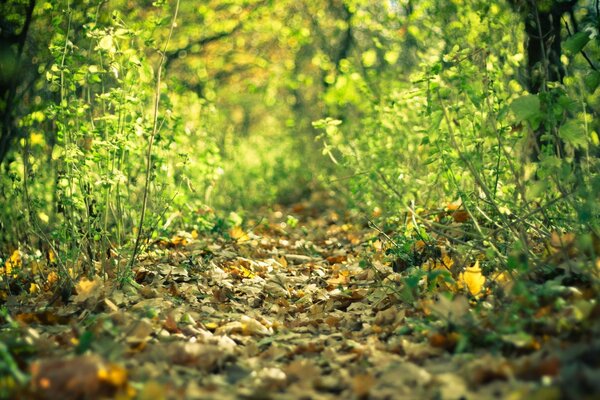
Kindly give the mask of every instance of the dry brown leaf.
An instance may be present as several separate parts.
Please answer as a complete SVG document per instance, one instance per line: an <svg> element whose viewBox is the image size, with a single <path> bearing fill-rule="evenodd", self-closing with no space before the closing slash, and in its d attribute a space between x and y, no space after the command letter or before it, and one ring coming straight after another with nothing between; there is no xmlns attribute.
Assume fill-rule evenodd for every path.
<svg viewBox="0 0 600 400"><path fill-rule="evenodd" d="M170 345L167 350L167 356L171 362L175 364L198 368L205 371L211 371L220 366L233 355L233 348L225 345L190 342L183 343L177 342Z"/></svg>
<svg viewBox="0 0 600 400"><path fill-rule="evenodd" d="M316 380L320 377L321 373L320 368L312 360L308 359L299 358L287 365L284 370L290 382L298 382L302 386L311 387Z"/></svg>
<svg viewBox="0 0 600 400"><path fill-rule="evenodd" d="M163 323L163 327L170 333L180 333L181 331L178 326L174 316L173 317L173 313L169 313Z"/></svg>
<svg viewBox="0 0 600 400"><path fill-rule="evenodd" d="M347 261L347 255L333 255L335 256L330 256L326 258L327 262L330 264L342 263L346 261Z"/></svg>
<svg viewBox="0 0 600 400"><path fill-rule="evenodd" d="M428 303L428 307L433 314L445 320L452 322L456 322L463 318L470 311L469 303L466 297L462 295L458 295L452 300L442 294L437 301Z"/></svg>
<svg viewBox="0 0 600 400"><path fill-rule="evenodd" d="M401 314L396 307L391 307L384 310L380 311L376 314L374 322L378 325L382 326L389 325L393 324L396 320Z"/></svg>
<svg viewBox="0 0 600 400"><path fill-rule="evenodd" d="M141 319L133 322L131 326L127 329L127 335L126 339L127 343L132 344L138 344L142 342L146 342L149 338L150 335L154 330L152 323L146 317Z"/></svg>
<svg viewBox="0 0 600 400"><path fill-rule="evenodd" d="M368 374L363 374L357 375L352 378L352 390L356 398L364 398L368 396L370 391L376 382L376 378L371 374L367 373Z"/></svg>
<svg viewBox="0 0 600 400"><path fill-rule="evenodd" d="M122 367L115 364L105 364L99 356L81 356L69 359L45 360L34 362L31 367L31 389L41 399L67 399L112 397L119 391L124 390L127 384L127 371Z"/></svg>
<svg viewBox="0 0 600 400"><path fill-rule="evenodd" d="M88 305L92 305L93 303L97 303L103 295L103 290L104 286L102 281L99 277L92 280L86 278L82 278L75 286L76 292L77 293L73 298L73 302L79 304L84 303L88 303Z"/></svg>
<svg viewBox="0 0 600 400"><path fill-rule="evenodd" d="M469 220L470 220L470 214L465 210L457 210L451 213L454 222L461 223L463 223Z"/></svg>
<svg viewBox="0 0 600 400"><path fill-rule="evenodd" d="M252 373L255 377L255 381L257 385L261 390L274 391L282 389L287 385L287 377L284 371L278 368L269 367L265 367L256 373Z"/></svg>
<svg viewBox="0 0 600 400"><path fill-rule="evenodd" d="M430 334L428 338L429 342L433 347L440 348L450 351L452 351L456 346L460 337L459 333L453 332L443 333L439 332L435 332Z"/></svg>

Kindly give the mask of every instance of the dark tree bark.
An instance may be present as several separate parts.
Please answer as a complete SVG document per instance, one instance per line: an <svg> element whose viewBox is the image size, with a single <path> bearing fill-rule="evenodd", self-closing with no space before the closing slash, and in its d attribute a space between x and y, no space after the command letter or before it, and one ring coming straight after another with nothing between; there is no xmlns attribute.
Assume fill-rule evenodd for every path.
<svg viewBox="0 0 600 400"><path fill-rule="evenodd" d="M0 165L7 155L13 142L18 135L18 131L15 125L14 114L17 98L17 91L23 79L22 70L23 52L35 6L35 0L29 0L28 4L21 5L17 4L13 7L23 7L23 21L21 26L15 26L15 23L9 20L10 15L7 13L0 14Z"/></svg>
<svg viewBox="0 0 600 400"><path fill-rule="evenodd" d="M353 42L352 19L353 15L347 5L343 1L340 6L342 15L342 18L346 24L346 28L343 32L342 37L340 41L338 46L337 51L334 50L331 58L335 65L336 74L339 74L340 70L340 65L341 61L349 56L350 51L352 47ZM330 85L327 82L323 81L326 88ZM333 3L330 3L333 10L334 8Z"/></svg>
<svg viewBox="0 0 600 400"><path fill-rule="evenodd" d="M561 60L562 51L561 46L561 18L566 13L571 13L578 0L561 1L555 0L543 2L536 0L509 0L513 7L522 14L525 23L527 63L527 88L530 93L535 94L546 91L550 82L562 82L565 75L565 68ZM535 143L531 153L532 160L537 160L544 144L542 138L546 132L546 127L542 123L535 133ZM560 157L563 152L561 143L556 143L556 152Z"/></svg>
<svg viewBox="0 0 600 400"><path fill-rule="evenodd" d="M565 70L561 60L561 19L563 14L571 12L578 0L564 1L554 1L547 7L538 6L536 1L526 1L525 18L525 29L527 37L526 49L527 53L528 91L535 94L545 90L548 82L562 82L565 75Z"/></svg>

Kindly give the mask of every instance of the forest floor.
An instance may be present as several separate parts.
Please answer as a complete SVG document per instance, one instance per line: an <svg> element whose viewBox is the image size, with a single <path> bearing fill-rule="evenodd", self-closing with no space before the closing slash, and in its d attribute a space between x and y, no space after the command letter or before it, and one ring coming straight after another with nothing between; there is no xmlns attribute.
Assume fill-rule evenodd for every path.
<svg viewBox="0 0 600 400"><path fill-rule="evenodd" d="M120 288L109 280L79 280L72 296L64 302L46 291L7 296L8 313L0 317L0 363L4 362L0 393L6 397L49 399L271 399L596 399L600 398L600 343L598 339L600 307L583 284L573 283L569 294L559 296L568 306L556 307L556 300L531 304L519 297L499 298L492 279L473 266L462 271L462 285L439 281L434 289L416 292L423 282L410 289L405 285L409 269L387 251L391 238L375 227L346 220L325 200L271 210L245 229L233 228L225 235L206 236L183 231L148 248L133 271L139 288ZM524 311L513 318L531 320L510 331L494 325L511 321L502 302L519 303ZM422 257L427 269L454 262L440 249Z"/></svg>

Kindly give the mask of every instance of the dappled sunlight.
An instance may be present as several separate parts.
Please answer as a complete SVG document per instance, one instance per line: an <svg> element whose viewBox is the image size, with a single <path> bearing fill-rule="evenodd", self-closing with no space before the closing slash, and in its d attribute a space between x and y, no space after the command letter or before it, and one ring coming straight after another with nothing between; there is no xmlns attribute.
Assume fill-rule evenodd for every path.
<svg viewBox="0 0 600 400"><path fill-rule="evenodd" d="M599 397L600 189L599 7L597 1L402 0L379 2L360 0L253 0L68 2L68 0L0 2L0 360L0 398L172 399L183 398L354 398L358 399L593 398Z"/></svg>

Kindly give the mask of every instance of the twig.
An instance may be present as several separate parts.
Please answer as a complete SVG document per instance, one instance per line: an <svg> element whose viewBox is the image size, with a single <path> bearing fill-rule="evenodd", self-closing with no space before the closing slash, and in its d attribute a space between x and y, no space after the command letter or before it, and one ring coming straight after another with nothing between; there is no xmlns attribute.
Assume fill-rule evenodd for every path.
<svg viewBox="0 0 600 400"><path fill-rule="evenodd" d="M142 236L144 219L146 213L152 165L152 153L154 141L159 129L158 115L161 91L160 88L162 81L162 72L163 66L166 60L166 52L174 30L179 9L180 0L177 0L175 9L168 36L164 48L162 52L157 70L157 77L155 91L153 118L153 127L149 138L146 162L146 170L145 183L143 195L143 199L138 230L129 266L130 271L137 258L139 248Z"/></svg>
<svg viewBox="0 0 600 400"><path fill-rule="evenodd" d="M413 219L413 223L415 223L417 218L426 226L428 230L434 233L447 239L452 242L459 244L464 245L473 249L481 251L485 251L485 248L473 244L456 238L436 228L437 226L441 229L449 229L458 230L455 228L449 227L430 221L428 221L421 216L416 213L411 207L407 206L407 208L410 212ZM460 232L466 233L465 231L459 230Z"/></svg>
<svg viewBox="0 0 600 400"><path fill-rule="evenodd" d="M378 171L377 172L377 173L387 188L391 190L398 198L400 200L402 200L402 194L390 183L382 172Z"/></svg>
<svg viewBox="0 0 600 400"><path fill-rule="evenodd" d="M508 229L509 227L514 225L518 223L526 223L526 220L536 214L542 212L547 208L560 201L564 200L574 194L574 191L569 193L563 194L559 197L552 200L542 206L540 206L521 217L518 218L513 221L508 222L506 226L502 226L497 228L489 233L494 234L504 229Z"/></svg>
<svg viewBox="0 0 600 400"><path fill-rule="evenodd" d="M374 229L376 230L383 236L391 243L396 247L399 247L397 243L388 235L371 220L372 219L367 218L368 221L370 226Z"/></svg>

